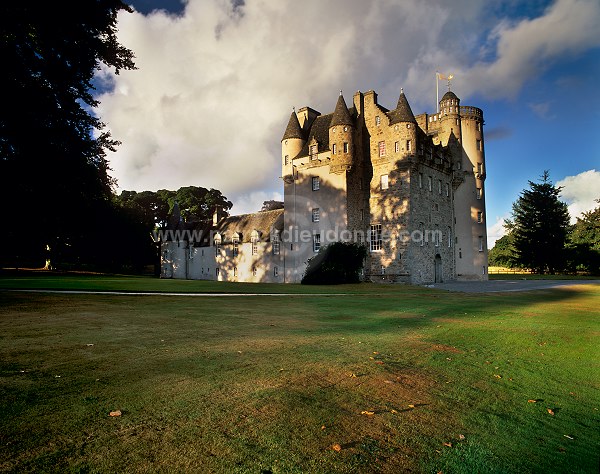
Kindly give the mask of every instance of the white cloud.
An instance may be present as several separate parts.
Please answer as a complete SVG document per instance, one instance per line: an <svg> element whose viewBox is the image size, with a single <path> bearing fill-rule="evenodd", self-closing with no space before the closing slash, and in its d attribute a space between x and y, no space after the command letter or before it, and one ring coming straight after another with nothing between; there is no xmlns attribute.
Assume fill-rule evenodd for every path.
<svg viewBox="0 0 600 474"><path fill-rule="evenodd" d="M563 187L560 198L568 204L568 208L572 223L576 222L576 218L580 216L582 212L589 211L596 208L599 204L595 200L600 198L600 171L592 169L573 176L568 176L556 183L557 186Z"/></svg>
<svg viewBox="0 0 600 474"><path fill-rule="evenodd" d="M506 235L506 230L504 226L505 219L509 218L508 214L500 217L497 216L493 225L487 228L487 233L488 249L493 248L497 240Z"/></svg>
<svg viewBox="0 0 600 474"><path fill-rule="evenodd" d="M135 52L138 71L125 71L111 80L105 70L99 75L115 87L100 97L99 115L122 145L111 158L111 167L121 189L152 190L193 185L220 189L234 203L262 189L269 195L281 192L280 169L280 141L292 107L309 105L325 113L333 110L339 89L343 89L348 104L355 90L376 89L384 106L393 107L403 86L415 113L434 109L434 70L457 73L456 90L459 96L478 92L509 95L540 70L540 60L551 60L566 52L576 52L600 43L595 26L600 23L600 3L595 0L558 0L542 17L509 25L493 18L493 9L487 2L431 0L383 0L369 3L361 0L293 1L246 0L244 7L234 8L229 0L188 0L183 16L170 16L163 12L119 15L119 41ZM473 64L479 53L479 39L491 34L484 29L489 24L498 24L488 45L492 60Z"/></svg>

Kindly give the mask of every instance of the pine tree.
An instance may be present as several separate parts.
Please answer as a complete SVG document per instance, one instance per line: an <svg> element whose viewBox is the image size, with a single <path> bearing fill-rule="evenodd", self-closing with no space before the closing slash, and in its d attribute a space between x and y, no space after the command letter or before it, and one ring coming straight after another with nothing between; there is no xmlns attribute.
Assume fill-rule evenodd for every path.
<svg viewBox="0 0 600 474"><path fill-rule="evenodd" d="M569 216L567 205L559 199L561 187L557 187L550 181L548 171L544 171L539 183L529 182L529 189L524 190L512 207L512 220L507 221L507 228L512 234L515 253L517 263L538 273L553 273L564 269L566 256L565 244L569 230Z"/></svg>

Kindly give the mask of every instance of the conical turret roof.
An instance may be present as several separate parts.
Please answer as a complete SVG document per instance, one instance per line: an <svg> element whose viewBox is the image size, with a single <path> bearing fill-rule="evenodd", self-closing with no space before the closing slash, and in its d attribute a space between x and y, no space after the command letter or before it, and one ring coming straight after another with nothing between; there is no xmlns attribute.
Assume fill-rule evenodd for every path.
<svg viewBox="0 0 600 474"><path fill-rule="evenodd" d="M407 122L416 123L414 115L403 91L401 90L396 109L389 113L390 119L390 124L393 124L401 122Z"/></svg>
<svg viewBox="0 0 600 474"><path fill-rule="evenodd" d="M454 99L458 100L458 97L451 91L447 91L444 95L440 101L441 102L450 99Z"/></svg>
<svg viewBox="0 0 600 474"><path fill-rule="evenodd" d="M291 114L289 121L282 140L293 138L297 138L304 139L303 135L295 110Z"/></svg>
<svg viewBox="0 0 600 474"><path fill-rule="evenodd" d="M340 94L335 109L330 125L330 127L341 125L353 125L353 121L346 104L342 94Z"/></svg>

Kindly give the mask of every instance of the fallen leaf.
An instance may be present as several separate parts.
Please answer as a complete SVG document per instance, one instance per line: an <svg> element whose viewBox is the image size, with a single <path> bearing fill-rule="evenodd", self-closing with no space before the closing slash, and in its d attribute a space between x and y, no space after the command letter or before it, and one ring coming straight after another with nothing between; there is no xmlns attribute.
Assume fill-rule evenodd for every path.
<svg viewBox="0 0 600 474"><path fill-rule="evenodd" d="M374 352L372 353L376 355L380 353L376 351L374 351Z"/></svg>
<svg viewBox="0 0 600 474"><path fill-rule="evenodd" d="M394 382L390 380L384 380L384 383L389 384L393 384Z"/></svg>
<svg viewBox="0 0 600 474"><path fill-rule="evenodd" d="M122 412L119 410L114 410L116 411L111 411L109 414L109 416L114 417L118 417L122 415Z"/></svg>
<svg viewBox="0 0 600 474"><path fill-rule="evenodd" d="M89 343L85 345L89 347L91 347L95 345L93 343Z"/></svg>
<svg viewBox="0 0 600 474"><path fill-rule="evenodd" d="M574 438L570 436L565 434L564 437L568 438L569 439L573 440Z"/></svg>
<svg viewBox="0 0 600 474"><path fill-rule="evenodd" d="M321 430L325 430L326 429L325 425L322 425L321 428Z"/></svg>
<svg viewBox="0 0 600 474"><path fill-rule="evenodd" d="M549 408L547 408L547 410L550 415L554 415L555 414L553 410Z"/></svg>
<svg viewBox="0 0 600 474"><path fill-rule="evenodd" d="M334 444L332 447L333 450L337 452L339 452L343 449L342 448L339 444Z"/></svg>
<svg viewBox="0 0 600 474"><path fill-rule="evenodd" d="M460 440L464 440L465 438L466 437L462 434L459 434L459 438Z"/></svg>
<svg viewBox="0 0 600 474"><path fill-rule="evenodd" d="M413 404L409 404L408 407L411 408L415 408L415 405Z"/></svg>
<svg viewBox="0 0 600 474"><path fill-rule="evenodd" d="M394 409L393 408L390 412L393 414L397 414L398 412Z"/></svg>
<svg viewBox="0 0 600 474"><path fill-rule="evenodd" d="M450 442L444 442L443 445L447 447L452 447L452 443Z"/></svg>
<svg viewBox="0 0 600 474"><path fill-rule="evenodd" d="M375 363L380 365L384 365L384 363L385 362L381 361L377 360L379 361L375 361Z"/></svg>
<svg viewBox="0 0 600 474"><path fill-rule="evenodd" d="M355 378L357 377L356 374L352 373L350 373L349 377L351 378Z"/></svg>
<svg viewBox="0 0 600 474"><path fill-rule="evenodd" d="M361 414L369 416L372 416L376 413L373 411L365 411L367 410L363 411L362 410Z"/></svg>
<svg viewBox="0 0 600 474"><path fill-rule="evenodd" d="M369 358L370 360L374 360L374 357L370 356Z"/></svg>
<svg viewBox="0 0 600 474"><path fill-rule="evenodd" d="M500 379L502 378L502 376L498 374L495 374L494 377Z"/></svg>
<svg viewBox="0 0 600 474"><path fill-rule="evenodd" d="M537 403L537 400L533 399L529 399L528 402L529 403Z"/></svg>

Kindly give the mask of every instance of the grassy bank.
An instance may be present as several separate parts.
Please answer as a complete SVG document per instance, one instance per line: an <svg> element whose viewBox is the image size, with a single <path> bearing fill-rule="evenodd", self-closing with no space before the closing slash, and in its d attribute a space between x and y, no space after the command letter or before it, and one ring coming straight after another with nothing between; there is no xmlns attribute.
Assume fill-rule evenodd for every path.
<svg viewBox="0 0 600 474"><path fill-rule="evenodd" d="M464 295L407 286L358 285L332 288L345 296L251 296L200 298L145 296L58 295L0 292L0 469L15 472L61 471L80 472L154 471L237 472L465 472L596 472L598 460L600 354L598 348L600 292L596 286L504 295ZM247 286L184 282L109 277L98 280L70 280L70 287L166 291L189 291L193 284L203 291L240 291ZM0 278L4 288L18 283ZM285 291L305 291L301 286L287 287ZM59 280L51 283L56 289L68 283ZM122 416L108 416L117 409Z"/></svg>

